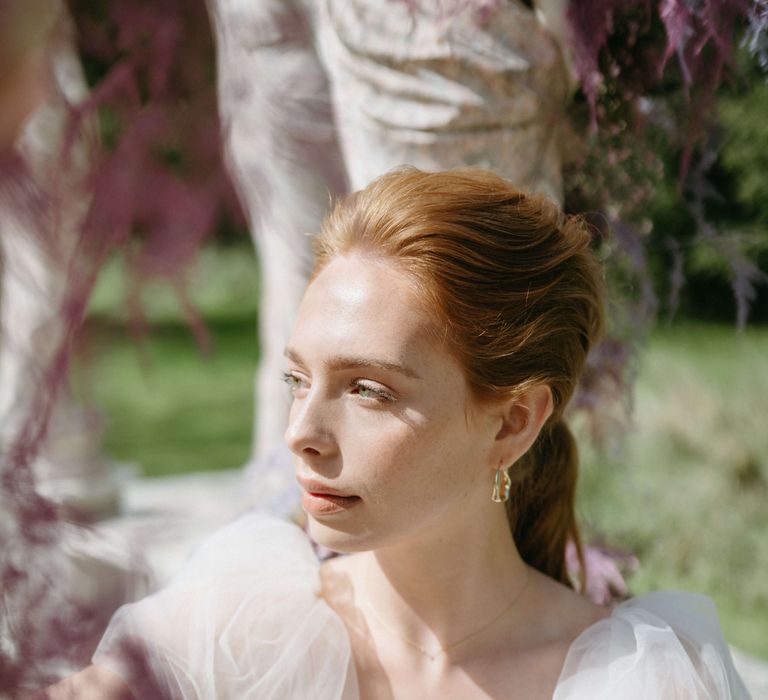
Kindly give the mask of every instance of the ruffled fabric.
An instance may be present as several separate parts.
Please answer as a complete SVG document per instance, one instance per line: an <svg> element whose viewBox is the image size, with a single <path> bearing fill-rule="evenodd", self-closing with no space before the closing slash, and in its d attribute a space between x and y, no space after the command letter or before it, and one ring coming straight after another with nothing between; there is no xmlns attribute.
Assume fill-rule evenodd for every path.
<svg viewBox="0 0 768 700"><path fill-rule="evenodd" d="M705 596L682 592L666 591L646 594L619 605L611 615L585 630L571 645L552 700L648 700L749 700L750 696L736 670L720 627L714 603Z"/></svg>
<svg viewBox="0 0 768 700"><path fill-rule="evenodd" d="M120 675L134 691L147 687L147 676L152 678L162 697L187 700L358 700L359 696L350 644L343 622L320 597L319 562L304 532L293 524L252 512L220 531L202 545L170 585L154 595L118 609L92 660ZM749 700L749 694L735 670L711 600L701 595L673 592L647 594L618 606L611 615L584 631L571 645L552 700Z"/></svg>
<svg viewBox="0 0 768 700"><path fill-rule="evenodd" d="M319 563L304 532L293 524L265 516L249 514L216 533L197 550L171 585L138 602L122 606L113 617L93 657L93 662L120 675L132 689L147 688L146 666L152 677L151 694L166 698L189 700L354 700L357 696L351 650L343 622L317 594L319 587Z"/></svg>

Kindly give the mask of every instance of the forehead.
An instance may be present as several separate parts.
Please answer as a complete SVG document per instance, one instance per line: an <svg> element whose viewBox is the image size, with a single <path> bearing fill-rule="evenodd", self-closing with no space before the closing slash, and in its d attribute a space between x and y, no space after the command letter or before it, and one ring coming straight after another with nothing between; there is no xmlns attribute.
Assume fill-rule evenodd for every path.
<svg viewBox="0 0 768 700"><path fill-rule="evenodd" d="M290 345L301 352L373 355L379 359L398 363L423 364L423 355L441 351L434 339L434 324L424 305L415 279L394 262L361 253L353 253L333 259L309 285L302 301Z"/></svg>

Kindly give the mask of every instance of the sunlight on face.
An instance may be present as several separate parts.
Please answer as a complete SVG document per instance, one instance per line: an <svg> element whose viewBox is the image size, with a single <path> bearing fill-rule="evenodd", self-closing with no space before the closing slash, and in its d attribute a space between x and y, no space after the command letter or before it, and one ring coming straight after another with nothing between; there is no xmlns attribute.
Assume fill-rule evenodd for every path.
<svg viewBox="0 0 768 700"><path fill-rule="evenodd" d="M461 511L471 510L476 499L487 500L490 459L485 448L492 425L474 405L461 366L430 333L432 321L420 304L412 278L391 262L356 253L334 259L318 276L306 291L288 348L286 380L294 397L285 439L296 456L297 476L304 490L303 505L309 516L311 534L319 543L341 551L356 551L385 546L425 528L442 528Z"/></svg>

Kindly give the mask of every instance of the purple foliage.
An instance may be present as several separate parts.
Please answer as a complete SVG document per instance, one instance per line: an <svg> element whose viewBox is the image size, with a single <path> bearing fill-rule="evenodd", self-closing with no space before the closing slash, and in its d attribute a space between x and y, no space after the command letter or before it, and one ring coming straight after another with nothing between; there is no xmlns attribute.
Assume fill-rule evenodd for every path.
<svg viewBox="0 0 768 700"><path fill-rule="evenodd" d="M64 670L86 665L112 610L126 598L119 589L95 606L73 598L64 535L78 530L54 504L37 494L32 466L45 439L54 403L66 380L76 337L83 323L88 302L100 270L111 255L123 254L134 283L128 297L135 299L146 279L167 278L175 287L201 344L207 342L204 326L189 303L181 277L224 210L235 212L237 205L222 167L213 70L213 49L204 2L112 0L105 6L73 0L72 7L79 31L80 48L86 64L107 66L84 103L72 105L69 127L57 169L44 188L33 180L19 157L4 155L0 164L0 196L14 198L16 209L29 218L29 231L45 246L54 246L62 234L59 210L77 172L75 148L96 119L102 121L103 146L94 153L84 188L90 200L87 213L74 233L73 250L64 260L68 281L58 314L64 329L49 363L34 386L29 386L30 410L16 438L3 456L0 486L0 575L3 585L1 637L12 640L11 648L0 648L0 694L16 695L22 690L49 683ZM141 324L141 306L133 304L135 327Z"/></svg>
<svg viewBox="0 0 768 700"><path fill-rule="evenodd" d="M606 545L600 542L592 542L584 548L584 561L586 572L586 584L584 593L594 602L599 605L615 605L630 596L624 576L632 573L640 566L637 558L628 551ZM566 551L566 560L569 571L574 578L578 578L581 566L576 546L569 541Z"/></svg>
<svg viewBox="0 0 768 700"><path fill-rule="evenodd" d="M215 88L212 77L213 49L204 4L169 0L159 3L111 0L109 22L91 22L83 9L76 16L82 17L82 51L111 66L85 103L77 108L73 124L75 128L96 111L104 108L118 130L113 148L105 152L92 171L93 204L83 229L99 249L127 251L132 271L141 277L172 277L193 259L204 237L209 235L222 208L232 207L234 201L221 161Z"/></svg>
<svg viewBox="0 0 768 700"><path fill-rule="evenodd" d="M67 594L65 553L61 545L62 529L66 526L57 507L37 492L32 465L45 436L53 405L66 379L73 337L83 318L85 296L82 291L89 281L78 276L80 270L75 257L71 278L73 283L60 311L65 318L66 332L44 372L28 390L31 398L28 416L15 440L0 457L0 576L2 583L0 635L13 643L0 649L0 693L15 696L22 690L45 684L55 679L56 670L69 663L85 664L116 602L100 607L74 600ZM13 203L15 210L28 219L31 235L37 235L42 245L50 246L56 239L56 198L38 188L20 159L8 156L0 167L0 193L6 206Z"/></svg>
<svg viewBox="0 0 768 700"><path fill-rule="evenodd" d="M645 255L652 241L658 242L659 236L648 235L647 205L664 175L665 164L661 160L662 153L679 152L680 207L690 207L698 230L686 246L668 236L662 242L670 256L668 308L674 312L679 302L686 252L698 242L706 241L730 267L737 308L737 323L743 326L756 285L764 278L735 237L716 231L707 218L704 203L716 198L705 177L717 155L711 149L711 135L716 127L716 112L712 104L717 86L723 81L725 68L732 60L739 34L746 30L745 41L758 60L764 59L768 10L765 0L634 0L628 4L613 0L586 3L571 1L567 11L573 34L573 52L587 106L591 133L583 152L577 156L566 179L572 208L605 211L614 235L609 269L615 269L617 261L631 273L635 308L628 315L629 326L642 333L658 307Z"/></svg>
<svg viewBox="0 0 768 700"><path fill-rule="evenodd" d="M72 149L98 113L111 125L113 143L94 154L85 188L91 199L87 214L77 230L75 252L67 261L69 282L60 313L66 319L64 336L42 383L35 390L34 409L11 456L14 464L30 465L44 436L52 403L66 375L75 335L83 322L88 300L101 268L110 255L122 253L133 275L133 297L145 280L160 277L172 280L181 291L180 276L196 255L204 238L210 234L222 209L237 207L220 158L215 90L210 70L213 49L203 3L192 4L171 0L158 3L112 0L108 7L108 20L89 21L88 13L74 3L75 17L80 19L82 54L109 62L110 68L82 104L71 106L71 118L59 168L51 188L42 191L22 172L23 164L8 157L3 164L5 189L14 188L30 201L24 207L34 219L33 231L43 241L54 241L60 236L56 197L65 196L64 185L73 177ZM182 303L201 340L207 340L202 323L181 292ZM171 159L174 152L182 153L185 161L180 167Z"/></svg>
<svg viewBox="0 0 768 700"><path fill-rule="evenodd" d="M650 0L631 0L627 3L620 0L596 0L592 2L572 1L568 3L567 16L573 37L572 48L575 69L580 81L581 89L585 96L589 105L593 131L597 130L598 101L601 90L604 85L605 76L600 66L601 53L614 29L614 21L617 10L639 6L646 10L650 9Z"/></svg>
<svg viewBox="0 0 768 700"><path fill-rule="evenodd" d="M661 70L673 54L677 56L686 86L691 84L692 78L685 56L685 48L694 32L691 26L692 14L692 8L683 0L662 0L659 10L660 16L665 26L668 38L667 47L662 60Z"/></svg>
<svg viewBox="0 0 768 700"><path fill-rule="evenodd" d="M707 178L707 174L717 158L718 152L716 147L711 146L703 151L703 155L693 169L687 187L689 195L688 204L697 226L695 242L710 246L727 265L730 271L731 283L737 306L737 327L742 330L746 325L750 302L755 298L757 284L768 282L768 275L759 268L757 264L748 258L746 251L747 240L737 233L721 230L710 221L706 214L706 206L709 201L720 198L719 193L712 187Z"/></svg>
<svg viewBox="0 0 768 700"><path fill-rule="evenodd" d="M599 121L607 116L600 97L607 92L616 95L620 101L629 105L665 81L671 56L676 56L682 85L690 101L678 118L679 129L686 137L680 164L680 180L685 180L696 145L705 140L712 121L710 108L716 88L722 82L724 66L732 59L738 34L749 17L754 19L758 12L748 0L648 0L580 2L573 0L568 5L567 15L572 29L574 62L589 109L592 134L596 134ZM659 51L652 33L655 20L663 25L666 36L665 48ZM623 27L633 27L619 47L611 45L617 24ZM641 42L646 45L644 51L639 48Z"/></svg>
<svg viewBox="0 0 768 700"><path fill-rule="evenodd" d="M618 19L622 17L622 23L638 21L632 17L645 16L643 31L649 32L654 15L659 17L666 31L666 46L662 52L655 68L655 81L661 80L670 56L677 55L684 85L689 88L695 81L701 81L704 96L710 97L721 79L723 66L732 57L736 33L750 13L750 3L746 0L632 0L625 2L618 0L597 0L593 2L580 2L573 0L568 5L567 15L572 31L575 68L588 103L595 128L598 120L597 105L606 79L621 80L628 67L606 53ZM648 80L654 83L654 75L647 75Z"/></svg>
<svg viewBox="0 0 768 700"><path fill-rule="evenodd" d="M100 114L113 143L103 150L90 171L91 206L82 228L85 252L97 272L108 257L116 252L123 256L132 281L127 296L132 328L138 332L145 330L139 292L148 279L167 279L175 290L198 341L202 348L210 346L208 331L188 298L182 276L223 213L238 218L239 208L222 164L213 69L214 50L204 2L110 0L106 19L88 2L72 0L72 11L78 25L80 48L86 62L106 64L108 70L92 88L90 98L73 109L72 139L94 114ZM91 290L81 290L86 299Z"/></svg>

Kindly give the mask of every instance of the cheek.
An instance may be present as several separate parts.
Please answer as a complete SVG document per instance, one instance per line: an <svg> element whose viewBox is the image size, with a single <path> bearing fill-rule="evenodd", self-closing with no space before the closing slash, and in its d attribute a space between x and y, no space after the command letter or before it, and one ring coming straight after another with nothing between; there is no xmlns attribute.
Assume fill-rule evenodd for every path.
<svg viewBox="0 0 768 700"><path fill-rule="evenodd" d="M371 504L387 504L392 508L405 507L412 503L426 504L436 500L443 500L448 494L464 487L459 481L466 478L467 464L473 460L471 448L465 425L448 420L412 420L406 423L390 415L361 431L358 422L354 442L355 448L349 450L345 456L347 467L357 462L361 479L360 487L365 489Z"/></svg>
<svg viewBox="0 0 768 700"><path fill-rule="evenodd" d="M343 471L347 473L347 482L351 485L372 504L384 502L394 495L406 494L411 490L414 476L426 450L423 438L424 432L412 424L387 411L370 410L350 404L344 412L344 420L339 423L337 436L342 459Z"/></svg>

